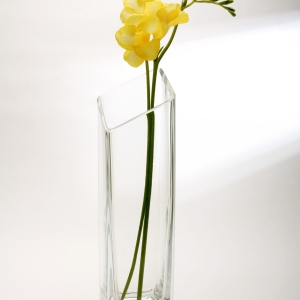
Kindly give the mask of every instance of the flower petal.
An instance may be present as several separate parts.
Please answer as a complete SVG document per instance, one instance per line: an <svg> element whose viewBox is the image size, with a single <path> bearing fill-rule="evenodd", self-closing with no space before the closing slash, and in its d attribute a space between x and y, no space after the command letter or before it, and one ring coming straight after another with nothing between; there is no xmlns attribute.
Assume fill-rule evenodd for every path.
<svg viewBox="0 0 300 300"><path fill-rule="evenodd" d="M129 16L126 21L126 25L131 25L138 26L144 19L145 21L145 17L141 14L134 14L130 16Z"/></svg>
<svg viewBox="0 0 300 300"><path fill-rule="evenodd" d="M115 37L119 45L123 48L127 50L132 50L134 49L135 37L137 30L138 29L134 26L130 25L125 25L116 32Z"/></svg>
<svg viewBox="0 0 300 300"><path fill-rule="evenodd" d="M145 4L145 8L143 14L146 15L144 16L155 17L158 10L164 7L163 3L159 1L154 1L156 2L146 2Z"/></svg>
<svg viewBox="0 0 300 300"><path fill-rule="evenodd" d="M181 11L180 5L178 4L167 4L166 7L162 8L157 11L157 16L161 22L162 26L162 35L160 38L164 37L167 33L170 27L185 23L189 20L188 16L185 12ZM153 37L157 38L157 34Z"/></svg>
<svg viewBox="0 0 300 300"><path fill-rule="evenodd" d="M175 9L173 10L171 10L168 15L167 19L167 23L169 23L173 21L178 17L179 13L179 11Z"/></svg>
<svg viewBox="0 0 300 300"><path fill-rule="evenodd" d="M144 61L144 60L140 58L140 57L136 55L134 51L125 51L124 55L123 56L124 60L128 62L130 66L135 67L135 68L140 66Z"/></svg>
<svg viewBox="0 0 300 300"><path fill-rule="evenodd" d="M145 3L149 2L153 2L155 0L123 0L124 7L129 7L135 10L136 13L142 13L145 7Z"/></svg>
<svg viewBox="0 0 300 300"><path fill-rule="evenodd" d="M168 13L167 9L166 8L162 8L158 10L156 16L157 14L157 16L160 20L162 22L167 23Z"/></svg>
<svg viewBox="0 0 300 300"><path fill-rule="evenodd" d="M169 23L169 26L174 26L180 24L187 23L189 20L188 14L184 12L181 11L176 19L175 19Z"/></svg>
<svg viewBox="0 0 300 300"><path fill-rule="evenodd" d="M134 52L141 58L148 61L151 60L153 60L157 58L160 47L160 41L156 39L153 39L152 41L145 43L140 46L135 48Z"/></svg>
<svg viewBox="0 0 300 300"><path fill-rule="evenodd" d="M143 21L137 26L138 30L146 32L152 34L161 30L161 24L158 18L154 17L150 18L147 18L147 19Z"/></svg>
<svg viewBox="0 0 300 300"><path fill-rule="evenodd" d="M123 22L121 23L125 23L128 17L129 17L136 12L134 11L136 10L131 9L133 8L125 7L121 12L120 17L121 21Z"/></svg>
<svg viewBox="0 0 300 300"><path fill-rule="evenodd" d="M137 1L135 0L123 0L124 7L128 7L134 9L136 12L139 11L140 8Z"/></svg>

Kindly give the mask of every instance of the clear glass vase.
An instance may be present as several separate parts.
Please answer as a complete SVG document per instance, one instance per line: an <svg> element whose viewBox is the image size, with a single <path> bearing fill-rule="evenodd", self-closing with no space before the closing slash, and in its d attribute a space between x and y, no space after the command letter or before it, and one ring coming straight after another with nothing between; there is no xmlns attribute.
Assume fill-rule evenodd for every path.
<svg viewBox="0 0 300 300"><path fill-rule="evenodd" d="M173 300L173 273L174 239L175 143L175 94L163 71L160 68L156 88L155 105L153 109L147 110L146 74L137 78L125 84L98 98L99 114L99 223L100 245L100 300L119 300L124 299L151 300ZM151 193L151 198L145 202L145 190ZM146 187L150 177L145 175L150 170L151 184ZM153 148L152 155L148 156L149 144ZM153 164L149 168L149 160Z"/></svg>

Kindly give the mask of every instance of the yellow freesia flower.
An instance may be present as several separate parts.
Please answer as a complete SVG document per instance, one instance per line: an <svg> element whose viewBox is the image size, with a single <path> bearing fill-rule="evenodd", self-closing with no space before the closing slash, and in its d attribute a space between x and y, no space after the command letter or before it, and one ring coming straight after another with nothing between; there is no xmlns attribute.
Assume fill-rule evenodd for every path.
<svg viewBox="0 0 300 300"><path fill-rule="evenodd" d="M124 8L121 13L120 17L121 21L125 24L127 18L132 15L135 14L142 14L144 10L146 1L147 2L152 2L155 0L123 0Z"/></svg>
<svg viewBox="0 0 300 300"><path fill-rule="evenodd" d="M149 61L157 58L160 47L160 39L151 39L151 34L153 34L160 26L159 20L156 18L150 18L142 21L140 24L134 25L126 25L124 26L116 32L116 39L119 45L126 50L127 50L124 54L124 58L131 66L136 67L140 66L145 60Z"/></svg>
<svg viewBox="0 0 300 300"><path fill-rule="evenodd" d="M182 11L179 4L166 4L158 0L123 0L124 8L121 13L121 21L126 25L117 31L116 38L119 45L127 51L124 54L124 58L131 66L136 67L140 66L145 60L154 60L157 58L160 47L160 41L167 33L172 26L188 22L188 15Z"/></svg>
<svg viewBox="0 0 300 300"><path fill-rule="evenodd" d="M158 18L161 23L161 28L155 32L154 39L162 39L167 33L170 28L174 26L188 22L188 17L187 13L183 12L179 4L168 4L164 3L159 0L154 1L152 0L123 0L123 2L125 7L121 14L121 18L122 22L126 25L135 25L148 18Z"/></svg>
<svg viewBox="0 0 300 300"><path fill-rule="evenodd" d="M143 15L148 16L154 16L158 18L160 20L161 24L161 31L158 35L158 32L155 37L158 38L162 39L167 33L170 28L174 26L188 22L189 18L188 19L188 14L182 11L181 12L181 8L179 4L167 4L163 3L160 1L156 1L154 2L146 3L145 5L145 9Z"/></svg>

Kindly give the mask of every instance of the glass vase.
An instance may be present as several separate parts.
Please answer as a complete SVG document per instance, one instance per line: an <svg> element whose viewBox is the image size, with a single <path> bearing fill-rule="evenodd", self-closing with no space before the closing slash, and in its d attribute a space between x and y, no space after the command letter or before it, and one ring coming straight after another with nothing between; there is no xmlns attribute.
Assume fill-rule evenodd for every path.
<svg viewBox="0 0 300 300"><path fill-rule="evenodd" d="M173 300L174 222L175 174L175 93L161 68L157 76L155 104L151 110L147 109L146 75L141 76L125 84L98 98L99 116L99 218L100 252L100 300L151 300ZM150 193L149 200L145 200L146 193Z"/></svg>

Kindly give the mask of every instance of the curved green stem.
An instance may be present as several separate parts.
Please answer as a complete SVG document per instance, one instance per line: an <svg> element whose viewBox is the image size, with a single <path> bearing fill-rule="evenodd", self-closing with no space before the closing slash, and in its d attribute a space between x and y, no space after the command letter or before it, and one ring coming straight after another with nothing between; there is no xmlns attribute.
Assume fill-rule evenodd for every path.
<svg viewBox="0 0 300 300"><path fill-rule="evenodd" d="M217 0L193 0L192 2L186 5L187 4L182 3L181 7L182 11L187 8L194 4L195 3L201 3L212 4L217 5L227 10L231 15L235 17L236 16L235 11L236 10L232 8L225 5L233 4L234 0L229 0L225 1ZM220 2L218 1L222 1Z"/></svg>
<svg viewBox="0 0 300 300"><path fill-rule="evenodd" d="M154 148L155 116L154 111L147 114L147 123L148 127L147 138L147 149L146 168L145 183L143 203L134 254L130 271L120 300L124 300L130 284L135 269L140 242L142 234L142 240L139 275L138 280L137 300L141 300L142 298L144 276L146 257L147 243L151 198L153 174ZM147 102L147 110L154 108L157 76L158 68L160 62L166 52L172 43L179 25L176 25L173 30L169 40L165 47L161 48L156 59L153 62L153 69L152 86L150 92L150 74L148 61L145 61L146 71ZM181 6L182 11L195 3L207 3L219 5L228 10L229 13L235 16L234 9L224 6L233 2L231 0L218 3L218 0L193 0L187 5L187 0L183 0Z"/></svg>
<svg viewBox="0 0 300 300"><path fill-rule="evenodd" d="M193 0L192 2L185 6L181 7L182 11L183 10L189 7L195 3L197 1Z"/></svg>
<svg viewBox="0 0 300 300"><path fill-rule="evenodd" d="M156 59L158 63L157 62L157 67L159 63L166 52L170 46L175 36L178 26L179 25L176 25L173 30L170 38L166 46L165 46L160 54L157 59Z"/></svg>
<svg viewBox="0 0 300 300"><path fill-rule="evenodd" d="M153 112L147 114L148 129L147 138L147 147L146 170L144 194L143 205L137 239L132 263L125 287L122 294L121 300L124 299L129 287L134 272L142 231L143 233L141 251L139 275L138 280L137 300L141 300L142 298L144 276L146 256L147 244L148 230L150 210L152 186L153 172L154 150L155 115ZM170 38L167 44L160 53L160 55L153 62L153 72L151 92L150 94L150 89L149 66L148 61L145 61L146 69L147 102L147 110L154 108L155 100L156 84L158 68L160 61L170 46L176 33L178 25L174 27L174 28Z"/></svg>
<svg viewBox="0 0 300 300"><path fill-rule="evenodd" d="M136 264L142 232L143 232L142 245L140 263L140 267L138 283L137 299L141 300L146 256L147 241L148 231L149 217L152 185L153 161L154 149L154 139L155 117L154 112L152 112L147 115L148 128L147 139L147 150L146 169L145 184L143 204L141 213L139 226L137 238L132 262L130 271L120 300L124 300L132 279ZM158 63L153 72L152 91L152 98L150 91L150 78L149 65L148 61L145 61L146 69L147 102L147 106L148 110L154 107L154 102L156 83L157 70Z"/></svg>
<svg viewBox="0 0 300 300"><path fill-rule="evenodd" d="M149 112L147 116L148 133L147 134L147 147L146 170L144 194L143 205L141 214L139 227L133 259L130 271L120 300L124 300L134 273L141 236L142 235L141 255L140 260L140 265L138 281L137 300L141 300L142 298L144 275L146 258L147 242L150 211L153 174L154 148L155 119L155 112ZM147 110L154 108L155 100L156 84L158 68L160 61L172 43L178 27L178 25L174 27L174 28L170 38L167 44L160 53L158 57L153 62L153 72L151 92L150 91L149 65L148 61L145 61L146 69L147 103Z"/></svg>
<svg viewBox="0 0 300 300"><path fill-rule="evenodd" d="M153 61L153 73L152 84L151 97L150 108L154 108L155 98L156 84L157 74L159 62L157 59Z"/></svg>
<svg viewBox="0 0 300 300"><path fill-rule="evenodd" d="M146 175L145 182L144 199L145 211L143 232L143 236L141 249L140 266L138 282L137 300L141 300L143 288L143 284L145 267L146 256L147 244L148 230L150 210L151 198L152 187L153 171L154 149L154 143L155 121L155 116L154 112L152 112L147 114L148 130L147 137L148 135L147 146L147 154ZM156 82L158 67L158 61L154 59L154 64L152 82L151 98L149 110L150 109L154 108L155 94L156 86Z"/></svg>
<svg viewBox="0 0 300 300"><path fill-rule="evenodd" d="M153 111L147 115L148 127L147 157L146 174L145 183L144 198L145 210L143 234L140 263L140 268L139 272L138 283L137 300L141 300L142 294L144 275L146 257L147 243L148 229L150 210L151 199L152 183L153 168L154 152L154 143L155 121L155 115ZM152 85L151 94L150 109L154 108L155 100L156 84L158 68L161 59L170 46L173 40L177 30L178 25L174 27L174 28L169 41L163 49L158 57L153 62L153 70ZM148 79L147 82L148 85Z"/></svg>

